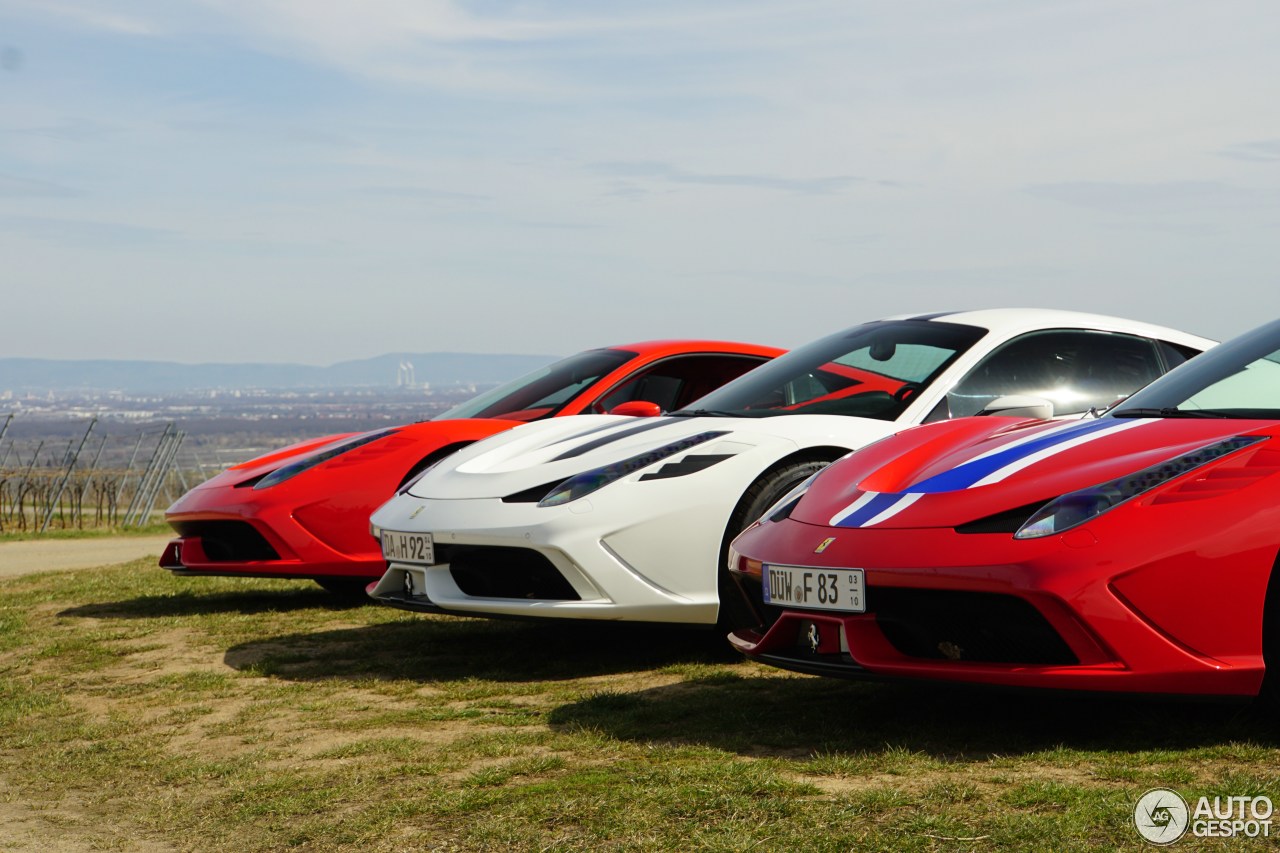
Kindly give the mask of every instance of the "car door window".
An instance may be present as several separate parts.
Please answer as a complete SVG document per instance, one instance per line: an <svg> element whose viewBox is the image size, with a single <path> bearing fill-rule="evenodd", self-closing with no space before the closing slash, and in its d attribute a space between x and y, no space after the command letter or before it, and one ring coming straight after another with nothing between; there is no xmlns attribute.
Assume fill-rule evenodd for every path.
<svg viewBox="0 0 1280 853"><path fill-rule="evenodd" d="M655 364L611 389L590 408L594 412L605 413L622 403L640 400L656 403L663 411L673 411L682 407L768 360L761 357L729 354L697 354L670 358Z"/></svg>
<svg viewBox="0 0 1280 853"><path fill-rule="evenodd" d="M1032 333L1013 339L989 355L952 388L946 399L951 418L978 414L985 405L1000 396L1025 395L1046 399L1054 404L1055 415L1077 414L1110 405L1147 384L1162 373L1161 362L1154 342L1144 338L1109 332L1075 330L1052 330Z"/></svg>

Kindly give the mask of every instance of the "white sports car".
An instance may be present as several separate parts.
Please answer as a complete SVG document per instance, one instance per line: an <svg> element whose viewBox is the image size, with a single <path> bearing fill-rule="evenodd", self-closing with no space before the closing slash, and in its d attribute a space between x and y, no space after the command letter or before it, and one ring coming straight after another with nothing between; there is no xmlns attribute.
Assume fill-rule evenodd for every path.
<svg viewBox="0 0 1280 853"><path fill-rule="evenodd" d="M389 569L369 591L376 600L405 609L468 615L626 620L734 625L745 604L723 568L729 541L790 490L845 453L916 424L984 412L1045 415L1051 401L1056 416L1077 415L1116 402L1215 342L1167 328L1103 316L1047 310L1001 309L890 318L853 327L803 346L731 382L685 409L654 419L599 415L559 418L517 427L463 449L430 468L372 515L372 532L380 538Z"/></svg>

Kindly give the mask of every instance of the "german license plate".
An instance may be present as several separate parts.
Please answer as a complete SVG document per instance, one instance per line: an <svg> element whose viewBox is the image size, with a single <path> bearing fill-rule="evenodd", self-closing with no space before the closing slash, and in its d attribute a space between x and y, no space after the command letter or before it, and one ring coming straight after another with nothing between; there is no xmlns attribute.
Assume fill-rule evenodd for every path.
<svg viewBox="0 0 1280 853"><path fill-rule="evenodd" d="M763 599L766 604L861 613L866 611L864 570L848 568L834 569L771 565L765 564L763 568Z"/></svg>
<svg viewBox="0 0 1280 853"><path fill-rule="evenodd" d="M432 533L414 533L383 530L381 534L381 545L384 558L389 561L431 564L435 563Z"/></svg>

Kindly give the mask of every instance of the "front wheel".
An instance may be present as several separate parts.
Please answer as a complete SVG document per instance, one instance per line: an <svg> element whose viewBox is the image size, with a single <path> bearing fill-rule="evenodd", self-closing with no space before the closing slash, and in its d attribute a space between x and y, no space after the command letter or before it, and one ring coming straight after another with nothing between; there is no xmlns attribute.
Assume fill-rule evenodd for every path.
<svg viewBox="0 0 1280 853"><path fill-rule="evenodd" d="M1264 678L1260 697L1270 712L1280 711L1280 556L1277 556L1270 575L1264 600L1262 631L1262 648L1264 668Z"/></svg>
<svg viewBox="0 0 1280 853"><path fill-rule="evenodd" d="M830 464L831 459L819 458L796 460L782 463L766 471L746 490L730 518L722 543L720 563L717 574L719 605L717 624L719 628L730 630L755 626L760 621L729 573L726 563L729 543L740 533L758 519L790 490Z"/></svg>

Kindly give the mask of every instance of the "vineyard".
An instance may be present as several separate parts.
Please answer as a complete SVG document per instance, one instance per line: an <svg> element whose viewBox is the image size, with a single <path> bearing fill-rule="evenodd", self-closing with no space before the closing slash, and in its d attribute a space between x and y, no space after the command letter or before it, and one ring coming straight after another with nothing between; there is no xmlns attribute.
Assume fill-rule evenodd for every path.
<svg viewBox="0 0 1280 853"><path fill-rule="evenodd" d="M209 398L198 393L120 398L89 394L68 394L49 404L42 398L24 397L9 414L0 410L0 535L100 528L133 528L146 525L185 491L237 463L318 435L350 434L418 420L440 413L457 399L451 391L440 395L361 389L350 393L327 392L319 397L285 391Z"/></svg>
<svg viewBox="0 0 1280 853"><path fill-rule="evenodd" d="M105 431L96 417L87 422L72 436L15 438L7 435L14 415L0 416L0 534L25 533L102 528L131 528L144 526L185 491L235 462L256 454L257 448L242 448L233 460L214 450L211 459L202 457L187 439L189 434L171 423L125 433Z"/></svg>

